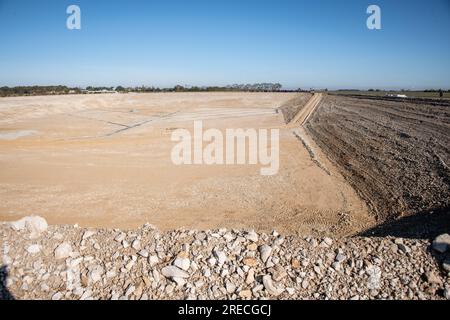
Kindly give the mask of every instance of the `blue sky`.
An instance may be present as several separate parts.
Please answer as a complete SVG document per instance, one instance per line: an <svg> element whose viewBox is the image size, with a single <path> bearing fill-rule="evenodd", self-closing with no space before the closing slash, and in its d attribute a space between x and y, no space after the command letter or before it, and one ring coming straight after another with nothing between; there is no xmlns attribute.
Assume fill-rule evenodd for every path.
<svg viewBox="0 0 450 320"><path fill-rule="evenodd" d="M310 87L347 88L450 88L450 0L391 0L381 1L375 0L255 1L197 1L80 0L0 0L0 86L62 84L73 86L102 85L151 85L164 87L176 85L223 85L236 83L281 82L285 88ZM379 4L382 15L382 30L368 30L366 26L366 10L369 4ZM66 25L66 9L71 3L81 7L81 30L67 30Z"/></svg>

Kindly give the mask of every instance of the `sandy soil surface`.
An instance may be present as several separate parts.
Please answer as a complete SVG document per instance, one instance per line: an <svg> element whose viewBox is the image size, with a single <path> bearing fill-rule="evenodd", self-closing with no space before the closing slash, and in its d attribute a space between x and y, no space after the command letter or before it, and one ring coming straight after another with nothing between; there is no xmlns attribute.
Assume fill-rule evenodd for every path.
<svg viewBox="0 0 450 320"><path fill-rule="evenodd" d="M77 224L88 227L109 227L134 228L148 221L164 231L181 227L204 229L220 227L237 228L252 228L262 231L278 230L286 233L346 235L361 231L374 223L365 204L351 187L308 137L284 127L283 115L276 109L295 96L285 93L165 93L161 94L122 94L2 98L0 104L0 220L13 220L26 215L36 214L44 217L52 224ZM260 165L211 166L201 165L174 165L169 155L175 143L170 140L172 131L177 128L191 128L195 119L204 121L204 128L280 128L280 171L275 176L260 176Z"/></svg>
<svg viewBox="0 0 450 320"><path fill-rule="evenodd" d="M306 126L308 131L321 148L341 170L348 180L376 212L380 221L420 214L447 213L439 216L440 226L450 226L449 206L450 202L450 109L447 101L416 99L408 99L397 100L390 98L327 96ZM414 228L423 229L424 224L417 224ZM408 228L414 227L408 224Z"/></svg>

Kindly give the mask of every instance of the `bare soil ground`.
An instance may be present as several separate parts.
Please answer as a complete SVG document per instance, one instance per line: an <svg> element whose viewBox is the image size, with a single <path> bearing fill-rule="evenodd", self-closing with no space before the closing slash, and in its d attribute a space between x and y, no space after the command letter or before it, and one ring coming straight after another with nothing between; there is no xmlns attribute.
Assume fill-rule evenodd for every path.
<svg viewBox="0 0 450 320"><path fill-rule="evenodd" d="M450 299L449 236L443 233L433 241L409 238L417 229L450 230L448 210L449 178L449 105L425 104L421 101L397 101L316 95L312 101L301 96L289 102L292 109L281 109L282 113L297 111L287 126L279 109L292 96L287 94L162 94L46 97L0 99L0 220L14 220L28 214L44 215L51 224L79 224L88 228L71 225L48 226L43 218L31 217L11 223L0 222L0 299L274 299ZM205 128L280 128L280 173L271 177L260 176L258 166L174 166L170 160L170 133L176 128L191 128L195 119L204 120ZM284 236L275 231L256 233L248 229L267 231L274 229L307 236ZM382 222L379 226L358 193L367 201ZM371 237L343 237L360 232ZM386 219L401 217L387 225ZM388 228L396 238L386 237Z"/></svg>
<svg viewBox="0 0 450 320"><path fill-rule="evenodd" d="M289 234L293 233L344 236L366 229L375 223L365 204L314 143L293 133L291 129L285 128L283 116L276 110L295 95L286 93L157 93L151 94L118 94L1 98L0 104L0 220L15 220L23 216L35 214L43 216L52 224L78 224L85 227L100 227L135 228L149 221L164 231L182 227L198 229L229 228L253 228L260 231L278 230ZM259 175L260 165L220 166L190 165L174 166L169 155L175 143L170 140L172 131L177 128L192 128L193 120L203 120L204 128L280 128L280 169L278 175L266 177ZM306 102L310 95L298 98Z"/></svg>
<svg viewBox="0 0 450 320"><path fill-rule="evenodd" d="M441 225L450 227L449 207L450 203L450 105L448 101L426 100L401 100L370 97L348 97L327 95L307 125L307 131L351 184L367 202L381 221L411 216L417 214L432 214L439 211Z"/></svg>

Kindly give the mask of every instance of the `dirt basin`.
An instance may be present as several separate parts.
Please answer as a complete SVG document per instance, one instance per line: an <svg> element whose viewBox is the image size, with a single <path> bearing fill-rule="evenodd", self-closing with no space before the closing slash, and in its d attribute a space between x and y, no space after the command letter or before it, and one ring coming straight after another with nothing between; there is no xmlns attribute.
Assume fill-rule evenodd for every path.
<svg viewBox="0 0 450 320"><path fill-rule="evenodd" d="M218 227L251 228L262 231L276 229L285 233L347 235L366 229L374 223L365 204L345 180L321 154L319 148L312 146L316 153L314 160L309 150L290 129L285 129L283 115L276 109L296 95L287 93L157 93L153 94L115 94L4 98L0 99L0 130L5 131L36 130L35 134L8 141L0 139L0 220L14 220L26 215L37 214L43 216L52 224L78 224L82 226L133 228L149 222L164 230L182 227L201 229L210 229ZM280 128L280 170L275 176L260 176L259 166L251 165L174 165L169 157L174 144L171 140L171 133L178 128L192 128L193 120L203 120L204 128ZM317 157L323 157L327 171L317 165Z"/></svg>

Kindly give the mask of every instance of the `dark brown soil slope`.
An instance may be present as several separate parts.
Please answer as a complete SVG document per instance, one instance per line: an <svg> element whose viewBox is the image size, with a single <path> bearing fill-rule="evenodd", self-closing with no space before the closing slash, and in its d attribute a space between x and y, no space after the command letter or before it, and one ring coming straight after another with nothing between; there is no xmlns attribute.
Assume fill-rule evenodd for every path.
<svg viewBox="0 0 450 320"><path fill-rule="evenodd" d="M335 96L327 95L307 125L307 129L314 139L340 169L353 186L368 203L381 221L436 210L447 210L450 204L450 106L448 102L432 100L396 100Z"/></svg>

